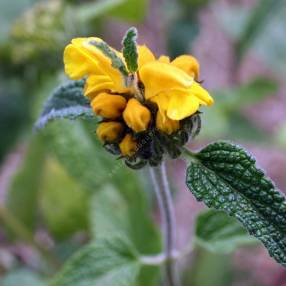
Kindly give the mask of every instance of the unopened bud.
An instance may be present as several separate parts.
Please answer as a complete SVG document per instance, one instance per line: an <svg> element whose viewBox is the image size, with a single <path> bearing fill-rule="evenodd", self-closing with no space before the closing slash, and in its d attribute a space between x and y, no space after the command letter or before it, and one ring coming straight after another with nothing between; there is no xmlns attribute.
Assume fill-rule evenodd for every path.
<svg viewBox="0 0 286 286"><path fill-rule="evenodd" d="M146 130L151 120L151 113L148 108L143 105L138 101L137 100L132 98L128 102L126 107L123 113L123 117L126 123L133 131L137 132L141 132Z"/></svg>
<svg viewBox="0 0 286 286"><path fill-rule="evenodd" d="M126 100L123 96L110 94L106 93L101 93L98 95L92 100L91 105L93 110L96 114L105 118L111 119L115 119L121 116L122 113L126 105Z"/></svg>
<svg viewBox="0 0 286 286"><path fill-rule="evenodd" d="M122 134L124 127L122 123L118 122L103 122L101 123L100 123L96 131L96 133L100 140L104 142L110 143L114 142L119 139Z"/></svg>
<svg viewBox="0 0 286 286"><path fill-rule="evenodd" d="M126 156L130 157L136 153L137 147L137 142L133 139L131 134L127 134L123 139L119 145L121 153L124 156Z"/></svg>

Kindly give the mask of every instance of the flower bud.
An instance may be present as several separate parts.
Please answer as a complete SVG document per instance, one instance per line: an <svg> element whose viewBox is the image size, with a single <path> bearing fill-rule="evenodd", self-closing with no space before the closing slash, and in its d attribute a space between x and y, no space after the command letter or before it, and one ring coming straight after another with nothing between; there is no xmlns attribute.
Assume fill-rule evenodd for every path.
<svg viewBox="0 0 286 286"><path fill-rule="evenodd" d="M156 128L161 131L170 135L171 134L176 131L180 128L180 124L178 120L173 120L169 118L165 115L162 115L162 113L158 111L157 113L156 120Z"/></svg>
<svg viewBox="0 0 286 286"><path fill-rule="evenodd" d="M120 142L119 147L122 155L130 157L136 153L137 147L137 142L133 139L131 134L126 134L122 141Z"/></svg>
<svg viewBox="0 0 286 286"><path fill-rule="evenodd" d="M100 123L96 131L96 133L100 140L104 142L110 143L114 142L119 139L124 129L124 127L122 123L118 122L103 122L101 123Z"/></svg>
<svg viewBox="0 0 286 286"><path fill-rule="evenodd" d="M96 114L105 118L111 119L115 119L121 116L122 112L124 109L126 105L126 100L123 96L110 94L103 92L98 95L91 101L91 105L93 110Z"/></svg>
<svg viewBox="0 0 286 286"><path fill-rule="evenodd" d="M151 120L151 113L148 108L143 105L138 101L137 100L132 98L128 102L126 107L123 113L123 117L126 123L133 131L137 132L141 132L146 130Z"/></svg>

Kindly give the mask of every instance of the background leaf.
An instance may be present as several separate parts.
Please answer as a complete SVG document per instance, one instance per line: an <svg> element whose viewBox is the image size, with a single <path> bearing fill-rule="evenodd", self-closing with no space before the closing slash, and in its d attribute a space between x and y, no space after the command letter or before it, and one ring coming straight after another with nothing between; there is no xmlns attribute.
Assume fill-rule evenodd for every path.
<svg viewBox="0 0 286 286"><path fill-rule="evenodd" d="M187 171L187 185L192 192L199 201L203 200L206 205L210 207L225 211L230 215L236 217L244 226L248 231L262 242L268 250L270 255L278 262L286 266L286 204L284 195L277 191L273 184L255 164L255 160L251 157L241 148L235 145L224 142L218 142L209 145L196 154L195 158L191 163Z"/></svg>
<svg viewBox="0 0 286 286"><path fill-rule="evenodd" d="M41 177L43 172L43 168L45 156L44 150L40 136L36 136L30 141L30 145L24 158L21 167L15 175L8 191L7 198L7 206L11 213L19 220L29 229L34 229L36 225L36 221L38 210L38 198L40 187Z"/></svg>
<svg viewBox="0 0 286 286"><path fill-rule="evenodd" d="M149 214L150 211L147 207L146 202L146 198L139 181L135 181L133 176L129 176L127 181L131 182L130 187L120 188L120 192L110 185L105 186L103 189L94 195L91 208L91 218L93 233L96 240L108 239L119 236L130 240L140 255L155 255L160 252L160 236ZM159 274L159 267L143 266L140 272L139 278L136 285L140 286L149 285L157 285Z"/></svg>
<svg viewBox="0 0 286 286"><path fill-rule="evenodd" d="M88 215L86 211L88 208L88 193L83 189L81 185L71 178L61 166L54 158L48 158L44 168L45 170L41 181L40 202L40 208L43 219L48 229L54 237L60 240L66 239L78 231L82 231L88 229Z"/></svg>
<svg viewBox="0 0 286 286"><path fill-rule="evenodd" d="M99 242L99 241L95 244L91 244L85 247L72 259L68 263L56 278L52 284L54 286L63 286L67 285L82 286L91 286L95 285L100 286L132 286L136 285L136 280L141 266L137 260L136 254L130 245L125 241L118 239L111 239L111 240Z"/></svg>
<svg viewBox="0 0 286 286"><path fill-rule="evenodd" d="M196 222L195 235L195 243L201 247L213 252L225 254L229 253L233 251L242 246L246 246L256 244L257 240L249 235L245 229L238 223L236 219L229 217L225 212L213 210L209 210L198 215Z"/></svg>

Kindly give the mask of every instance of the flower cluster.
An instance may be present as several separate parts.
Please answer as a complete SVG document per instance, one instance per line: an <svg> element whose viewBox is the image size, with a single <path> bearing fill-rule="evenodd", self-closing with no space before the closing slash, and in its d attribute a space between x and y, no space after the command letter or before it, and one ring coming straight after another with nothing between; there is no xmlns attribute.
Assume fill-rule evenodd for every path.
<svg viewBox="0 0 286 286"><path fill-rule="evenodd" d="M96 115L101 116L102 120L96 131L98 137L103 142L106 149L115 154L119 154L126 159L127 165L134 168L141 167L147 163L151 165L159 165L165 152L174 158L180 155L180 147L188 141L190 134L192 138L199 129L199 105L205 105L209 106L213 104L213 99L198 81L199 75L199 63L192 55L182 55L171 61L166 55L156 58L146 45L137 45L134 41L135 30L131 28L125 37L123 51L119 52L109 46L99 38L76 38L65 48L64 55L65 72L72 79L76 80L87 77L83 94L90 99L91 106Z"/></svg>

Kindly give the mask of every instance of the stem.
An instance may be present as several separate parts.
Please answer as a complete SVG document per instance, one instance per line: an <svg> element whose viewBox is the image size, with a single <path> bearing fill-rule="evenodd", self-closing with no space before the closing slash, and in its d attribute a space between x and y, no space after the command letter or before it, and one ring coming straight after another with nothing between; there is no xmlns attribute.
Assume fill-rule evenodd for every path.
<svg viewBox="0 0 286 286"><path fill-rule="evenodd" d="M175 242L176 240L176 224L175 219L174 208L171 194L166 172L166 167L164 162L160 167L150 168L150 172L155 191L159 206L161 217L162 223L162 227L164 238L164 252L166 260L165 261L165 285L170 286L178 286L180 285L174 257L176 252Z"/></svg>

